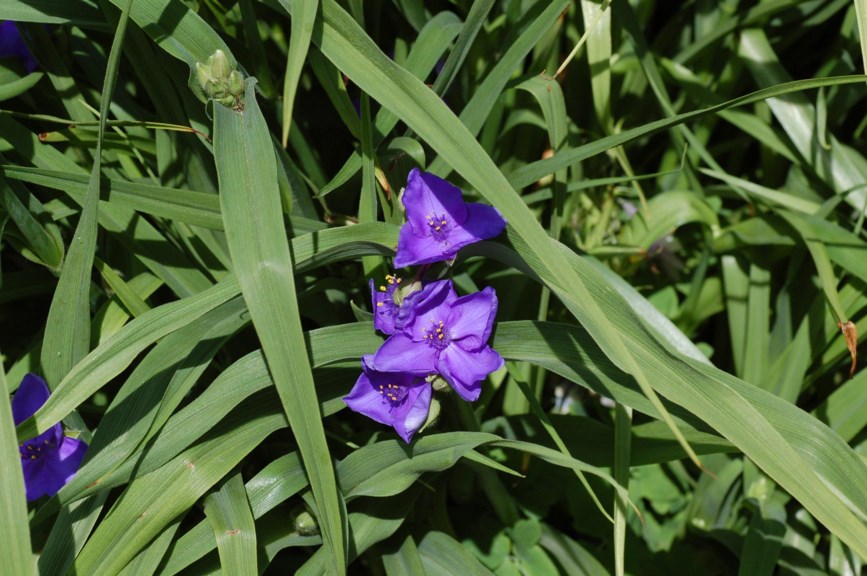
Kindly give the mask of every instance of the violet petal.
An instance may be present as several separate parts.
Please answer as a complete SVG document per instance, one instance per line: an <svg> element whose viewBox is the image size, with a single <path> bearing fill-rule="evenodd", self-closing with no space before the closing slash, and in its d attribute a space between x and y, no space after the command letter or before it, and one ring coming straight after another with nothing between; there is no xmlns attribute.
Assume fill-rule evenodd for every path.
<svg viewBox="0 0 867 576"><path fill-rule="evenodd" d="M464 223L467 217L466 205L463 200L461 190L447 181L432 174L422 172L416 167L409 173L406 188L402 197L402 202L406 209L407 219L415 235L419 237L427 236L429 231L428 216L443 216L450 222L459 225Z"/></svg>
<svg viewBox="0 0 867 576"><path fill-rule="evenodd" d="M374 356L373 362L378 370L388 372L398 372L402 371L422 373L427 372L433 372L437 353L435 349L423 343L415 342L403 334L398 333L391 336L382 344Z"/></svg>
<svg viewBox="0 0 867 576"><path fill-rule="evenodd" d="M481 350L473 352L466 351L457 344L452 344L441 354L437 366L439 372L462 398L468 401L476 401L481 393L481 383L487 375L503 366L504 362L501 356L490 347L486 347Z"/></svg>
<svg viewBox="0 0 867 576"><path fill-rule="evenodd" d="M46 402L50 395L49 388L43 379L35 374L30 373L25 375L19 387L16 391L11 402L14 422L16 426L30 417Z"/></svg>
<svg viewBox="0 0 867 576"><path fill-rule="evenodd" d="M496 294L492 287L487 287L483 290L457 299L452 306L451 313L448 319L448 325L452 341L460 341L463 348L468 351L478 350L486 345L489 340L498 305Z"/></svg>

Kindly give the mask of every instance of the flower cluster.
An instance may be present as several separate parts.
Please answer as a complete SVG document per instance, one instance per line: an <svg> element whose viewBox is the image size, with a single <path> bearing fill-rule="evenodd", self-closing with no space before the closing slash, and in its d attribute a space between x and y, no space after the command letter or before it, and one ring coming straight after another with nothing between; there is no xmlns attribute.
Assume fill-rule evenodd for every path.
<svg viewBox="0 0 867 576"><path fill-rule="evenodd" d="M504 365L502 357L488 345L498 304L494 289L490 288L459 298L451 280L403 282L398 276L386 276L386 283L378 288L370 281L374 313L374 328L389 336L376 353L362 358L362 373L349 395L343 399L351 409L384 424L393 426L406 443L429 419L433 391L451 387L464 400L475 401L481 393L481 385L486 376ZM498 235L506 227L506 221L495 208L481 204L465 203L459 189L442 179L415 169L409 174L407 186L402 198L407 220L400 231L394 266L399 267L454 260L459 249L469 244Z"/></svg>
<svg viewBox="0 0 867 576"><path fill-rule="evenodd" d="M21 444L19 448L25 483L27 501L33 501L44 495L52 496L74 477L87 449L87 444L78 439L65 436L61 424L57 423L45 432ZM43 379L33 374L26 374L12 399L11 404L14 422L16 426L30 417L46 402L50 394L48 387Z"/></svg>
<svg viewBox="0 0 867 576"><path fill-rule="evenodd" d="M222 50L218 49L208 59L207 63L196 62L197 79L201 88L208 97L227 107L231 107L237 111L243 110L244 106L245 80L243 74L236 69Z"/></svg>

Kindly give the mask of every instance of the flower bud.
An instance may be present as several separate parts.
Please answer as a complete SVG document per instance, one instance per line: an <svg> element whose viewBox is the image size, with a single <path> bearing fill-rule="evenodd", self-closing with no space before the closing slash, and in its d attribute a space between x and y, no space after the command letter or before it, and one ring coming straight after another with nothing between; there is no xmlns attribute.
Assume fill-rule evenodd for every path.
<svg viewBox="0 0 867 576"><path fill-rule="evenodd" d="M228 80L228 92L232 95L238 98L243 97L245 89L244 84L244 77L239 71L233 70L230 74Z"/></svg>
<svg viewBox="0 0 867 576"><path fill-rule="evenodd" d="M196 63L196 73L198 82L206 96L224 106L232 108L238 111L243 110L244 106L245 79L242 73L234 69L234 66L224 52L218 49L208 59L208 64Z"/></svg>
<svg viewBox="0 0 867 576"><path fill-rule="evenodd" d="M228 79L234 68L223 51L219 49L217 49L208 61L212 74L217 81Z"/></svg>
<svg viewBox="0 0 867 576"><path fill-rule="evenodd" d="M433 390L439 392L448 392L452 389L450 385L440 374L433 374L425 378L427 382L431 383Z"/></svg>
<svg viewBox="0 0 867 576"><path fill-rule="evenodd" d="M298 506L291 512L294 516L294 527L296 532L302 536L311 536L319 534L320 532L318 524L314 516L303 506Z"/></svg>
<svg viewBox="0 0 867 576"><path fill-rule="evenodd" d="M422 289L422 283L418 280L414 281L403 285L394 292L393 298L395 302L399 307L402 303L409 295Z"/></svg>
<svg viewBox="0 0 867 576"><path fill-rule="evenodd" d="M213 77L210 66L196 62L197 79L203 91L208 92L210 84L213 83Z"/></svg>
<svg viewBox="0 0 867 576"><path fill-rule="evenodd" d="M440 414L441 404L436 398L432 398L431 403L429 409L428 416L426 420L419 430L420 431L424 431L430 427L435 426Z"/></svg>

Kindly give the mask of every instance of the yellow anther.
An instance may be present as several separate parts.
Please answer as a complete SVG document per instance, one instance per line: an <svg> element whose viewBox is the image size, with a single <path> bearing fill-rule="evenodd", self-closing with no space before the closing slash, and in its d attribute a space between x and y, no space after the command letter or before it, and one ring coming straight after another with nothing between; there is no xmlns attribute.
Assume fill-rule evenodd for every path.
<svg viewBox="0 0 867 576"><path fill-rule="evenodd" d="M381 301L376 303L377 307L381 307L384 303Z"/></svg>

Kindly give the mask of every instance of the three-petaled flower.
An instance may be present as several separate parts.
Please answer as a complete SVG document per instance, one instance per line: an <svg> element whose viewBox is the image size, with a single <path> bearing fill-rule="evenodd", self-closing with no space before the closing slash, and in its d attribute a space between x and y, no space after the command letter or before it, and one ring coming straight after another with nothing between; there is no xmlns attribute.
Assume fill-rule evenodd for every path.
<svg viewBox="0 0 867 576"><path fill-rule="evenodd" d="M394 264L396 268L453 260L460 249L469 244L494 237L501 233L506 225L506 221L497 209L488 205L464 202L460 189L435 175L422 172L416 168L410 172L402 201L406 209L407 221L400 230Z"/></svg>
<svg viewBox="0 0 867 576"><path fill-rule="evenodd" d="M374 366L372 354L362 357L363 372L348 396L344 398L345 403L354 411L363 414L380 423L393 426L399 435L408 443L414 434L427 420L431 403L432 387L425 379L425 372L416 373L404 371L389 372L377 370Z"/></svg>
<svg viewBox="0 0 867 576"><path fill-rule="evenodd" d="M19 448L25 483L27 501L33 501L44 495L52 496L74 477L83 459L87 446L83 441L65 436L61 424L57 423L45 432L21 444ZM14 422L16 426L34 414L49 398L50 392L44 380L33 374L26 374L13 397L11 404Z"/></svg>
<svg viewBox="0 0 867 576"><path fill-rule="evenodd" d="M501 356L488 345L498 304L494 289L490 287L468 296L458 297L451 281L438 281L430 284L415 294L411 312L403 323L402 329L388 338L374 355L373 362L377 369L385 372L438 373L464 400L475 401L480 395L482 382L487 375L503 366L504 362Z"/></svg>

